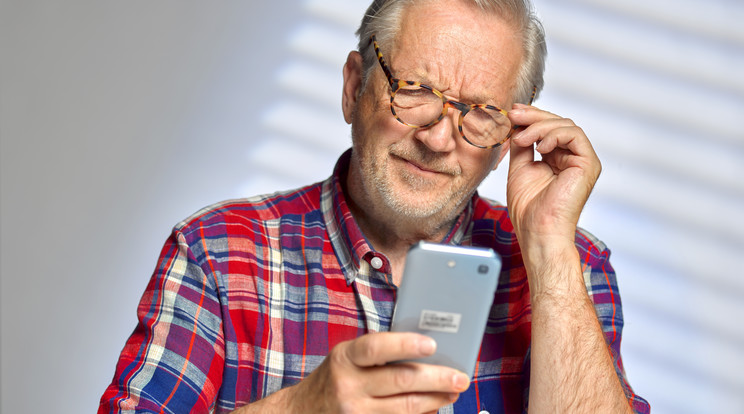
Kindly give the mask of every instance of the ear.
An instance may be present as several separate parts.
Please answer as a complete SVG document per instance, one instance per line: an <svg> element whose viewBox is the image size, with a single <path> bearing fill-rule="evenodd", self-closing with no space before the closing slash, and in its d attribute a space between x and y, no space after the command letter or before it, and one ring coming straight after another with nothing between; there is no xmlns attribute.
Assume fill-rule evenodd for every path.
<svg viewBox="0 0 744 414"><path fill-rule="evenodd" d="M343 68L342 108L345 121L350 125L352 118L352 114L359 98L361 93L363 65L362 64L362 57L360 53L356 51L351 51L348 56Z"/></svg>

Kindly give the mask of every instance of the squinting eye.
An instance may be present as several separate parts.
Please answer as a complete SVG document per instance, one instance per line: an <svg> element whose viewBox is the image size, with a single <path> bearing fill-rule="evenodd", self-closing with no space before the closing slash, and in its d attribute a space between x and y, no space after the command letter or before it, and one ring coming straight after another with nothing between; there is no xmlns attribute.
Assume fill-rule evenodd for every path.
<svg viewBox="0 0 744 414"><path fill-rule="evenodd" d="M424 88L400 88L396 93L400 95L404 95L407 97L411 98L424 97L428 97L434 95L432 92Z"/></svg>
<svg viewBox="0 0 744 414"><path fill-rule="evenodd" d="M475 108L468 112L468 117L474 119L472 120L480 121L484 121L488 120L489 121L493 119L493 115L487 111L481 108Z"/></svg>

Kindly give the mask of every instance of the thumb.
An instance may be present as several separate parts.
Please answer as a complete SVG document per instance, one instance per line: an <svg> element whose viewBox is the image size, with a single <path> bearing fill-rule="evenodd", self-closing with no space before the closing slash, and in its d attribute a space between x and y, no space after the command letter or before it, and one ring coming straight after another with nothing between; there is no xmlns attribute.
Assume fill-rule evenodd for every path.
<svg viewBox="0 0 744 414"><path fill-rule="evenodd" d="M509 174L511 174L523 166L533 162L534 160L534 152L533 145L522 146L518 144L517 140L513 137L510 141L510 151Z"/></svg>

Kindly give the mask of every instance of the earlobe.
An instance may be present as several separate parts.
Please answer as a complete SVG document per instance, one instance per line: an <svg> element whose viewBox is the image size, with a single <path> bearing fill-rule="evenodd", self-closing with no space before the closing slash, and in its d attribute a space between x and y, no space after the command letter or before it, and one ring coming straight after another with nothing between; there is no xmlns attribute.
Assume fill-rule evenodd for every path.
<svg viewBox="0 0 744 414"><path fill-rule="evenodd" d="M345 120L349 125L351 122L352 114L361 94L362 78L363 67L362 62L362 57L358 51L351 51L343 68L342 108Z"/></svg>

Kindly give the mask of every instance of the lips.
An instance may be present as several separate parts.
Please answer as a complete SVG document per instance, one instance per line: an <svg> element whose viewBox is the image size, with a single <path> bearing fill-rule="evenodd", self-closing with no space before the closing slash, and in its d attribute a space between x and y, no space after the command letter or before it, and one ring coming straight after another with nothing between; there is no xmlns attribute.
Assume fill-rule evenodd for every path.
<svg viewBox="0 0 744 414"><path fill-rule="evenodd" d="M392 156L400 160L409 164L417 169L427 173L440 174L455 176L460 174L459 168L453 167L449 167L441 163L433 164L429 164L416 160L409 156L400 154L391 153Z"/></svg>
<svg viewBox="0 0 744 414"><path fill-rule="evenodd" d="M421 170L426 172L437 173L444 173L443 171L439 171L423 166L420 164L414 161L410 160L403 160L405 161Z"/></svg>

